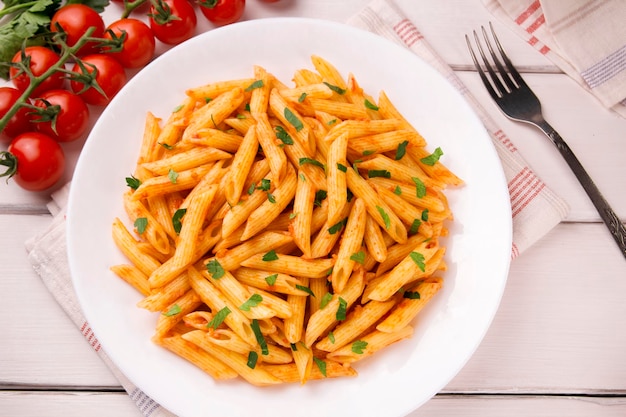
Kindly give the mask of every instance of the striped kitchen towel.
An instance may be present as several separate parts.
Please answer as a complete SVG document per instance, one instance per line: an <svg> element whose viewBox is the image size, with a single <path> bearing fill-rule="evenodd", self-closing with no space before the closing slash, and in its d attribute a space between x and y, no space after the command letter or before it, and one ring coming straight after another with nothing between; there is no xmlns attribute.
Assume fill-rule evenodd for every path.
<svg viewBox="0 0 626 417"><path fill-rule="evenodd" d="M598 99L604 106L613 110L622 117L626 117L626 1L622 0L483 0L485 7L497 18L504 23Z"/></svg>
<svg viewBox="0 0 626 417"><path fill-rule="evenodd" d="M564 219L569 211L568 205L548 187L534 172L517 149L514 143L494 121L456 75L446 62L441 59L414 24L404 16L391 0L374 0L359 13L349 20L349 24L371 31L405 46L436 69L462 94L478 115L492 139L501 161L508 184L511 201L513 221L513 236L512 259L517 256L546 234L557 224Z"/></svg>

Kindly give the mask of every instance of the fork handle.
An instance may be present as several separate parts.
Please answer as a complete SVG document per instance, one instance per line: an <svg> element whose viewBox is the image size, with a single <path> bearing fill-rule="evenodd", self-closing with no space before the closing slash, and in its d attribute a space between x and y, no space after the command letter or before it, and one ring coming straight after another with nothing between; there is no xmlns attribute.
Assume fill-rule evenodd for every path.
<svg viewBox="0 0 626 417"><path fill-rule="evenodd" d="M567 144L553 127L547 121L543 120L535 123L551 140L557 148L575 175L593 203L617 244L622 254L626 257L626 229L614 211L610 206L601 193L578 159Z"/></svg>

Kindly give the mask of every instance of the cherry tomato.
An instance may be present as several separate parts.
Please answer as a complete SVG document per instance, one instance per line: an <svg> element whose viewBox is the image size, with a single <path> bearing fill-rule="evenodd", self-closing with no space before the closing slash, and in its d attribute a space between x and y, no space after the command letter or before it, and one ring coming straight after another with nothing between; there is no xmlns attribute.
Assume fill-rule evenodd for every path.
<svg viewBox="0 0 626 417"><path fill-rule="evenodd" d="M21 107L9 120L5 127L0 134L0 140L8 141L19 134L27 131L30 127L30 117L29 112L30 110L25 107ZM4 117L19 99L22 93L18 90L12 87L0 87L0 118Z"/></svg>
<svg viewBox="0 0 626 417"><path fill-rule="evenodd" d="M200 9L203 15L211 22L219 26L226 25L238 21L243 14L245 6L245 0L200 0Z"/></svg>
<svg viewBox="0 0 626 417"><path fill-rule="evenodd" d="M116 21L107 27L103 38L107 39L124 38L121 52L108 52L111 47L103 47L102 51L113 57L126 68L139 68L144 66L149 63L154 56L155 50L155 38L153 33L149 26L139 20L131 18L125 18Z"/></svg>
<svg viewBox="0 0 626 417"><path fill-rule="evenodd" d="M105 54L93 54L80 58L87 72L84 72L79 63L75 63L72 69L73 72L84 74L86 73L93 74L95 69L95 79L98 85L104 93L104 96L93 86L87 86L79 81L72 79L70 83L71 90L80 96L86 103L99 106L105 106L119 91L127 81L127 77L123 66L113 58Z"/></svg>
<svg viewBox="0 0 626 417"><path fill-rule="evenodd" d="M41 113L35 113L32 117L32 121L37 131L45 134L60 142L68 142L73 141L81 137L87 129L89 124L89 110L87 105L78 95L66 90L49 90L34 101L34 105L42 109Z"/></svg>
<svg viewBox="0 0 626 417"><path fill-rule="evenodd" d="M155 0L150 7L149 20L150 26L157 39L164 43L171 45L176 45L192 37L195 33L197 22L197 18L194 8L188 0Z"/></svg>
<svg viewBox="0 0 626 417"><path fill-rule="evenodd" d="M43 74L60 60L60 56L51 49L41 46L28 46L23 51L19 51L13 56L12 63L19 63L23 60L22 53L24 53L25 59L30 61L29 66L30 70L34 76L39 76ZM63 72L54 72L53 74L42 81L33 91L32 95L39 95L45 91L62 87L65 79ZM30 84L30 79L27 73L14 66L10 67L10 77L14 86L21 91L26 90Z"/></svg>
<svg viewBox="0 0 626 417"><path fill-rule="evenodd" d="M65 167L65 155L58 142L46 135L38 132L27 132L19 135L14 138L6 151L0 152L0 164L7 167L6 171L0 175L2 177L13 178L20 187L30 191L40 191L50 188L62 177Z"/></svg>
<svg viewBox="0 0 626 417"><path fill-rule="evenodd" d="M66 33L66 43L70 46L74 46L90 27L95 28L90 37L102 38L104 33L105 24L101 16L93 9L83 4L67 4L56 11L51 20L50 28L53 33L62 30ZM79 49L76 55L80 56L97 52L95 42L89 42Z"/></svg>

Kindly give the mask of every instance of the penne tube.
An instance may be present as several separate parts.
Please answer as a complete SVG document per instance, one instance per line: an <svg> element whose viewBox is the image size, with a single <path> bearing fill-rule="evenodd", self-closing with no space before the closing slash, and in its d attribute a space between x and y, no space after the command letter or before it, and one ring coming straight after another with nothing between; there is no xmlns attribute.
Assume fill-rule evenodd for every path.
<svg viewBox="0 0 626 417"><path fill-rule="evenodd" d="M314 207L315 191L314 184L308 179L306 174L302 170L298 172L296 189L293 204L293 209L292 213L293 219L289 228L292 234L294 242L300 249L306 258L311 258L311 226Z"/></svg>
<svg viewBox="0 0 626 417"><path fill-rule="evenodd" d="M356 198L350 212L340 245L334 267L331 276L331 281L334 293L341 293L345 286L355 267L355 263L358 262L362 265L365 261L365 254L361 249L364 234L367 215L365 205L362 199Z"/></svg>
<svg viewBox="0 0 626 417"><path fill-rule="evenodd" d="M397 332L389 333L382 332L375 330L367 335L359 338L359 340L336 351L330 353L325 357L330 361L335 361L344 364L350 364L368 357L388 346L399 341L411 337L413 333L413 327L407 326Z"/></svg>
<svg viewBox="0 0 626 417"><path fill-rule="evenodd" d="M229 171L228 178L225 185L225 193L226 199L231 206L235 206L239 201L242 194L246 179L251 168L258 150L259 143L256 134L256 129L253 125L246 134L239 149L233 158Z"/></svg>
<svg viewBox="0 0 626 417"><path fill-rule="evenodd" d="M324 278L328 276L335 262L333 258L306 259L301 257L276 253L270 260L269 253L254 255L247 259L241 262L241 265L251 268L262 269L271 272L284 273L294 276L312 278Z"/></svg>

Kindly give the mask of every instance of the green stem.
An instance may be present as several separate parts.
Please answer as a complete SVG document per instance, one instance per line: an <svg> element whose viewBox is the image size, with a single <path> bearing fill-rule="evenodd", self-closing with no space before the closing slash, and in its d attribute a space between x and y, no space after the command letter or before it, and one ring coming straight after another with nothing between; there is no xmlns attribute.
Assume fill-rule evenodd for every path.
<svg viewBox="0 0 626 417"><path fill-rule="evenodd" d="M0 12L0 18L20 10L29 8L34 5L35 5L39 2L37 1L31 1L31 2L19 4L9 7L1 9Z"/></svg>
<svg viewBox="0 0 626 417"><path fill-rule="evenodd" d="M124 11L121 17L121 18L125 18L129 17L132 12L137 8L144 4L145 3L150 0L133 0L131 1L125 1L124 4Z"/></svg>
<svg viewBox="0 0 626 417"><path fill-rule="evenodd" d="M36 88L46 79L56 72L63 69L66 62L83 46L88 42L94 39L90 37L95 29L94 27L90 27L74 46L70 47L64 44L62 50L60 60L39 76L33 76L31 72L29 72L30 81L29 86L25 89L20 97L9 110L0 120L0 131L2 131L21 106L28 102L28 99Z"/></svg>

